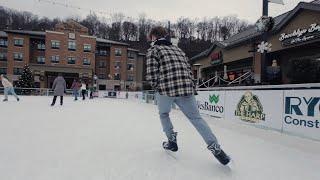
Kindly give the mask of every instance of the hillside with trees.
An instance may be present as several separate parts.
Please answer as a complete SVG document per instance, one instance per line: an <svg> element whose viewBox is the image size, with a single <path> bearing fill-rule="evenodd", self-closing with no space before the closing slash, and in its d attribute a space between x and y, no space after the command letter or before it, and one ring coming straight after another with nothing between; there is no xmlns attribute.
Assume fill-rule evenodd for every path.
<svg viewBox="0 0 320 180"><path fill-rule="evenodd" d="M62 19L57 18L51 19L44 17L40 17L29 12L15 10L0 6L0 30L12 29L17 30L32 30L36 31L53 30L55 25L59 22L69 19L72 19L87 27L88 27L90 35L96 36L102 38L126 42L130 44L135 48L145 52L148 47L148 43L146 37L151 28L156 25L168 26L168 22L161 22L150 19L144 14L139 15L136 19L128 17L121 13L112 14L111 20L106 20L106 18L97 16L95 13L88 14L84 19L77 17ZM217 17L197 19L192 19L185 17L181 17L175 22L171 22L171 33L180 39L179 45L186 53L190 57L191 57L209 48L213 41L221 41L227 39L231 36L244 30L249 26L248 22L239 19L235 16L228 16L224 17Z"/></svg>

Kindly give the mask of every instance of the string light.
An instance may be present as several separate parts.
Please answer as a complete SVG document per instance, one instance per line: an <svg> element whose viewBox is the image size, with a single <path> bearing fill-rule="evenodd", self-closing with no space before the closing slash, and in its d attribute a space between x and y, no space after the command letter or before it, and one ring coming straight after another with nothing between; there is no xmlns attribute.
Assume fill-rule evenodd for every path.
<svg viewBox="0 0 320 180"><path fill-rule="evenodd" d="M93 9L80 7L81 6L76 6L69 4L66 2L65 3L54 0L38 0L39 3L46 3L58 6L60 6L71 9L81 10L90 12L91 15L91 12L94 12L101 15L106 16L106 15L110 17L108 18L111 18L113 14L109 12L105 11L94 11Z"/></svg>

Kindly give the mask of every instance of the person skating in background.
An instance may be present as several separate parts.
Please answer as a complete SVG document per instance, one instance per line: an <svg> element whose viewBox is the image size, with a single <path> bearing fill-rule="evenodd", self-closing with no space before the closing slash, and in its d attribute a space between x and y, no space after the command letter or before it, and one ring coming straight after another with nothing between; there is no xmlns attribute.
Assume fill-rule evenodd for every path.
<svg viewBox="0 0 320 180"><path fill-rule="evenodd" d="M86 93L87 91L87 87L84 81L83 83L82 81L81 88L82 100L85 100Z"/></svg>
<svg viewBox="0 0 320 180"><path fill-rule="evenodd" d="M95 98L93 96L94 91L95 93L95 88L91 85L89 88L90 94L89 92L90 99L91 99Z"/></svg>
<svg viewBox="0 0 320 180"><path fill-rule="evenodd" d="M195 127L206 143L208 148L218 160L221 164L226 165L230 162L230 158L221 148L217 139L206 122L200 115L195 97L196 93L196 89L190 64L189 64L188 59L183 51L165 39L167 33L165 28L159 26L151 29L148 39L154 43L147 53L147 79L155 91L157 100L161 123L168 140L167 142L163 142L163 148L167 150L178 151L177 138L177 134L175 131L169 116L171 108L174 103L178 105L180 109L188 118L193 125Z"/></svg>
<svg viewBox="0 0 320 180"><path fill-rule="evenodd" d="M73 90L73 94L75 99L73 100L77 101L78 99L78 95L80 88L81 85L77 79L74 79L73 83L72 84L71 89Z"/></svg>
<svg viewBox="0 0 320 180"><path fill-rule="evenodd" d="M8 101L8 94L12 94L17 100L18 101L20 100L18 96L16 94L12 84L2 73L0 77L3 87L4 87L4 91L5 99L2 101L5 101L3 102Z"/></svg>
<svg viewBox="0 0 320 180"><path fill-rule="evenodd" d="M63 98L64 94L66 91L66 82L64 78L63 79L62 74L58 74L58 77L56 77L53 83L53 87L52 88L54 91L54 95L53 100L51 106L54 106L58 95L59 97L60 95L60 105L63 105Z"/></svg>

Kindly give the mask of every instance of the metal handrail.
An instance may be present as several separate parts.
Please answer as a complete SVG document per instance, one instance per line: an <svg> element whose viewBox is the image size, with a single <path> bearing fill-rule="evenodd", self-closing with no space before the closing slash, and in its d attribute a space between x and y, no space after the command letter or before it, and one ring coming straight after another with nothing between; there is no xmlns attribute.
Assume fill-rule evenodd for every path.
<svg viewBox="0 0 320 180"><path fill-rule="evenodd" d="M215 80L213 84L213 86L216 82L216 80L217 76L214 76L214 77L199 85L198 84L198 88L204 85L204 86L208 88L209 85L210 87L209 83L210 81ZM208 83L208 86L205 84Z"/></svg>
<svg viewBox="0 0 320 180"><path fill-rule="evenodd" d="M232 81L227 84L230 85L236 82L238 82L239 79L239 83L240 83L250 77L252 77L252 73L253 72L249 71L248 72L244 74ZM249 74L250 75L245 78L243 80L242 77L244 77Z"/></svg>

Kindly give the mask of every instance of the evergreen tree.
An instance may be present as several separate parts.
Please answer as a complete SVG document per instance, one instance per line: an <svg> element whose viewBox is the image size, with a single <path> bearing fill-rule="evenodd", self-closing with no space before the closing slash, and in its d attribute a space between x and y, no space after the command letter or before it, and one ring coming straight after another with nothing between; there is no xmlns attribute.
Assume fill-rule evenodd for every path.
<svg viewBox="0 0 320 180"><path fill-rule="evenodd" d="M24 67L23 71L19 79L17 86L21 88L34 88L34 77L32 73L32 72L27 64ZM31 92L31 90L29 89L28 89L21 90L21 93L24 94L30 94Z"/></svg>

